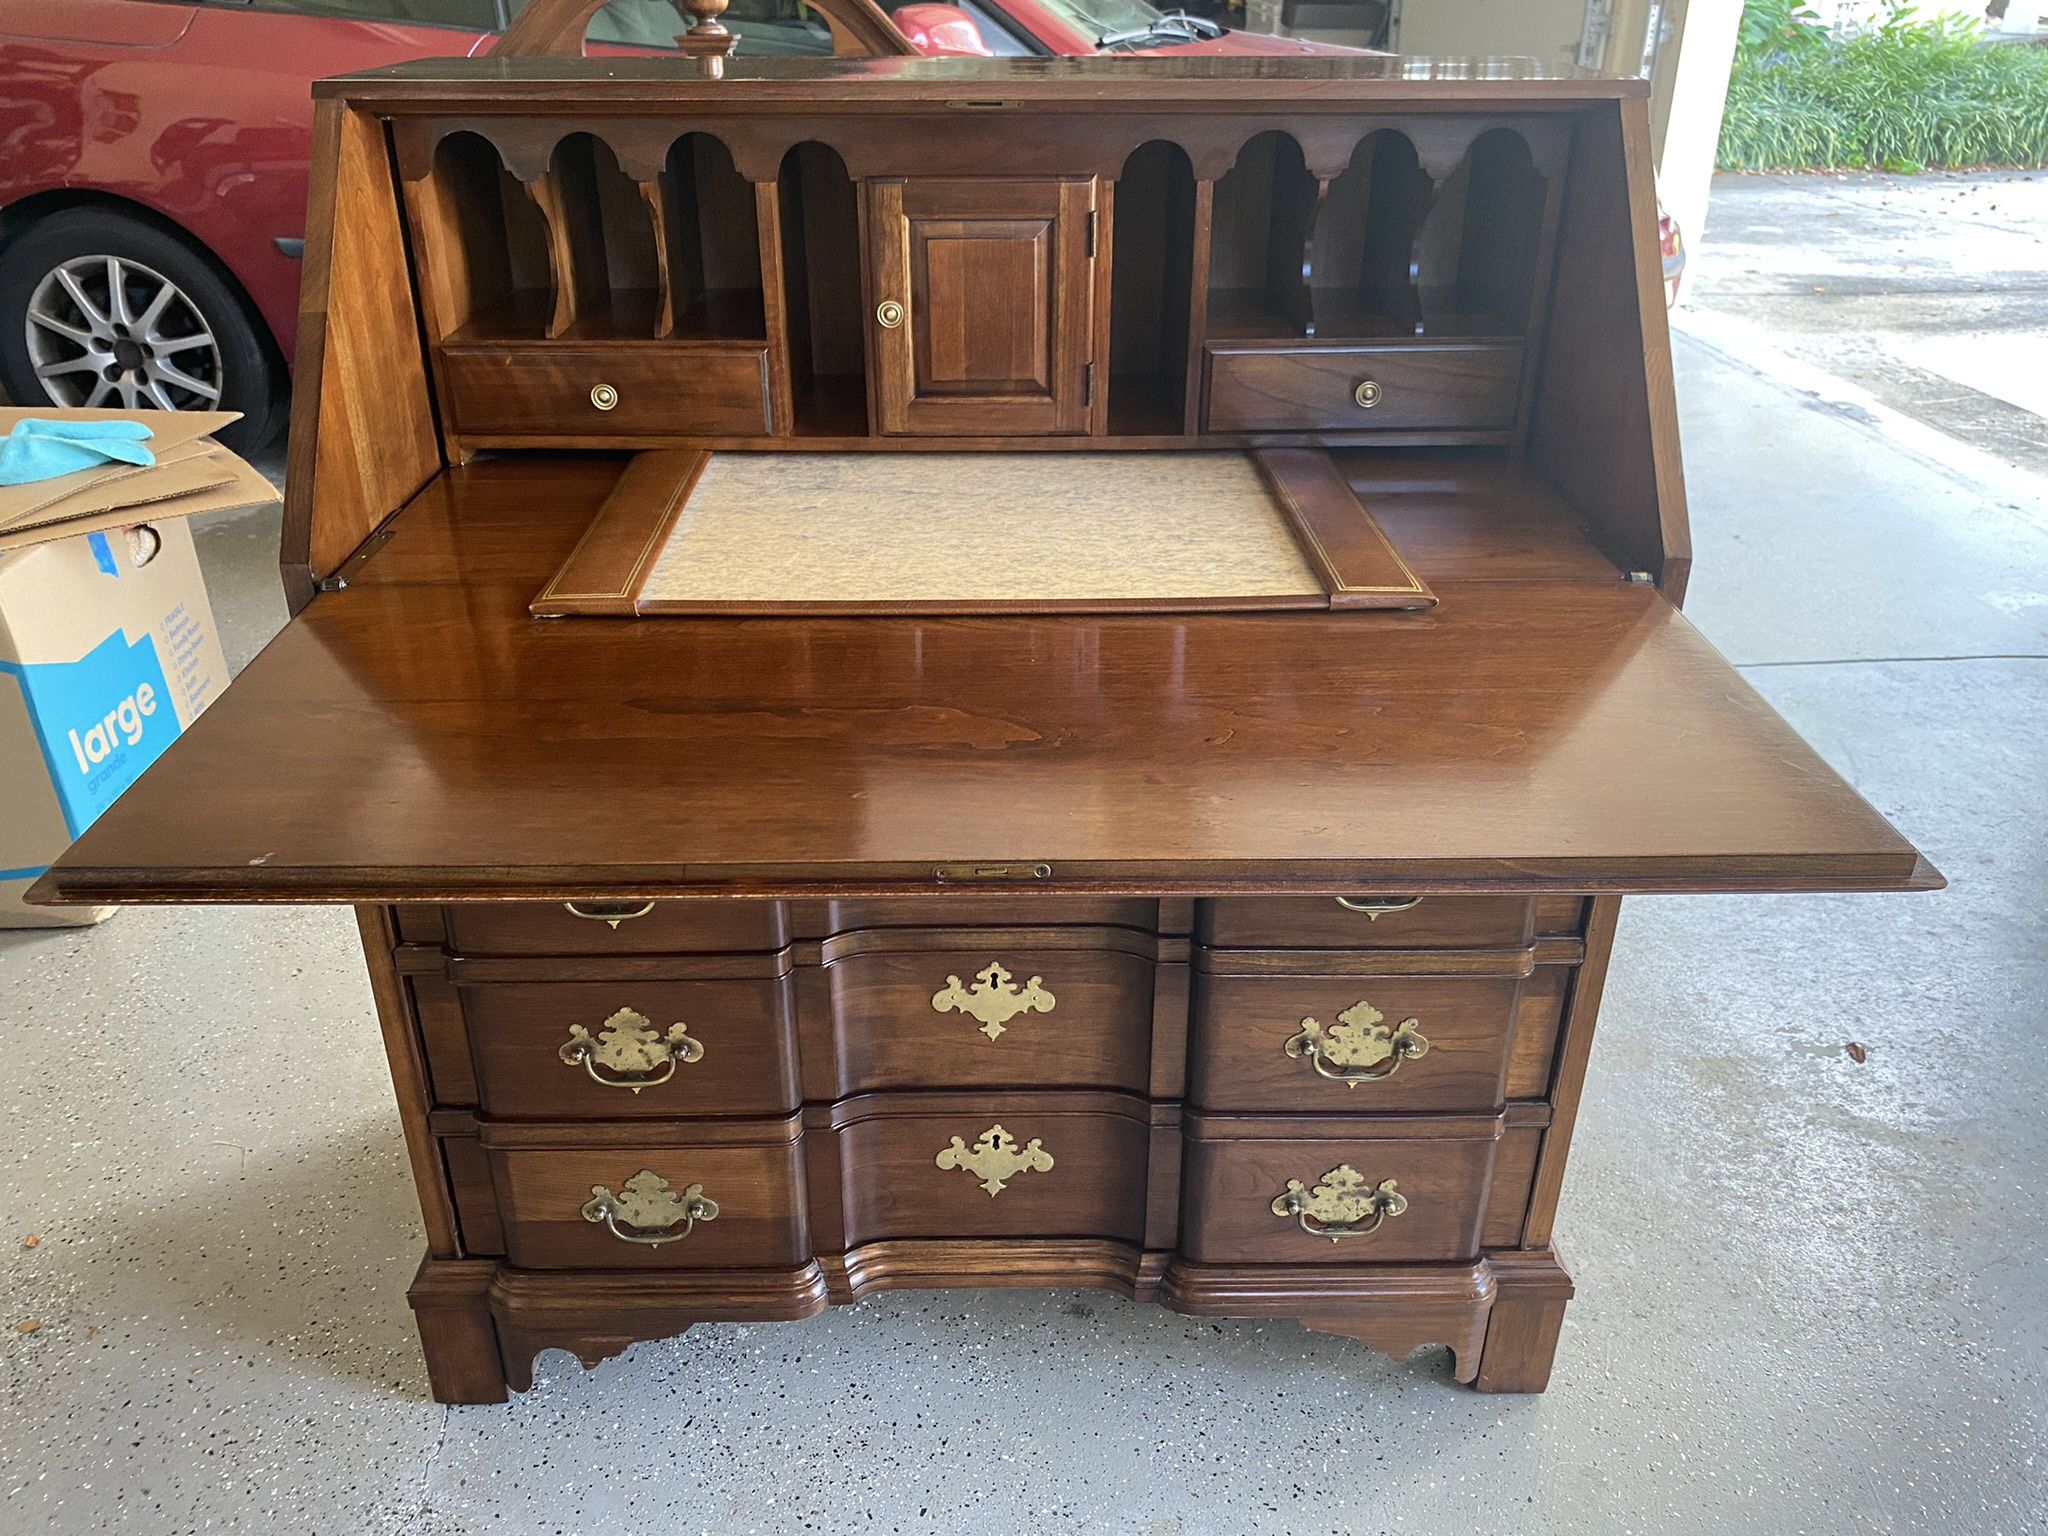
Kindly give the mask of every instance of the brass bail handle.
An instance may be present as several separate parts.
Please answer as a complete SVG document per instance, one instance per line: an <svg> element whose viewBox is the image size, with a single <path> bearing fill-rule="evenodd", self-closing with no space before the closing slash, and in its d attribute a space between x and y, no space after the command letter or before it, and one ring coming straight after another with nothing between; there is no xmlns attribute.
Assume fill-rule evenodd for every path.
<svg viewBox="0 0 2048 1536"><path fill-rule="evenodd" d="M1417 1060L1429 1053L1430 1043L1420 1032L1418 1018L1410 1017L1389 1028L1381 1012L1363 999L1338 1015L1337 1023L1327 1027L1314 1017L1303 1018L1300 1030L1283 1043L1288 1057L1307 1060L1318 1076L1353 1087L1391 1077L1405 1061Z"/></svg>
<svg viewBox="0 0 2048 1536"><path fill-rule="evenodd" d="M637 905L630 902L581 903L574 901L563 902L564 909L572 916L583 920L605 922L615 931L621 923L647 916L655 910L656 902L650 900Z"/></svg>
<svg viewBox="0 0 2048 1536"><path fill-rule="evenodd" d="M1349 911L1366 916L1369 921L1376 921L1379 916L1408 911L1418 907L1424 899L1420 896L1401 898L1368 897L1360 899L1340 896L1333 898L1339 906Z"/></svg>
<svg viewBox="0 0 2048 1536"><path fill-rule="evenodd" d="M616 1195L604 1185L592 1185L592 1198L580 1208L580 1215L588 1222L604 1225L615 1239L636 1245L658 1247L690 1236L698 1222L710 1222L718 1218L719 1206L703 1194L703 1185L693 1182L677 1193L665 1179L651 1169L643 1169L630 1178Z"/></svg>
<svg viewBox="0 0 2048 1536"><path fill-rule="evenodd" d="M1272 1202L1271 1209L1276 1216L1295 1218L1305 1234L1335 1242L1374 1235L1387 1220L1404 1214L1409 1200L1398 1192L1396 1179L1386 1179L1373 1186L1349 1164L1342 1164L1323 1176L1311 1190L1298 1179L1287 1180L1283 1193Z"/></svg>
<svg viewBox="0 0 2048 1536"><path fill-rule="evenodd" d="M564 1064L582 1067L591 1080L605 1087L627 1089L635 1094L670 1081L679 1065L691 1064L704 1058L704 1044L689 1035L686 1024L678 1022L662 1032L645 1016L630 1007L621 1007L603 1021L596 1036L582 1024L570 1025L569 1038L557 1051Z"/></svg>

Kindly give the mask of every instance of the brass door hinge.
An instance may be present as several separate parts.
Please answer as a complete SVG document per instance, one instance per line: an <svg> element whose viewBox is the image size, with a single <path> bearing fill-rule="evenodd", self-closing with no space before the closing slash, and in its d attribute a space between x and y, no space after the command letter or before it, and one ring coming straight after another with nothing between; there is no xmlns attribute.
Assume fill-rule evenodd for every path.
<svg viewBox="0 0 2048 1536"><path fill-rule="evenodd" d="M1090 209L1086 217L1086 256L1092 260L1097 255L1097 227L1099 215L1098 210Z"/></svg>
<svg viewBox="0 0 2048 1536"><path fill-rule="evenodd" d="M1084 374L1083 407L1092 406L1096 365L1092 361L1085 365Z"/></svg>

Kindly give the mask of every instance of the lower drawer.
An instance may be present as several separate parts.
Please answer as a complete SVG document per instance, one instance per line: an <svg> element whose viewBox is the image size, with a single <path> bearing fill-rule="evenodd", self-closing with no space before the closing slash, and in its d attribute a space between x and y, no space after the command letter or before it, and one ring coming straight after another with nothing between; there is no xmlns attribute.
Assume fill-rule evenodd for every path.
<svg viewBox="0 0 2048 1536"><path fill-rule="evenodd" d="M1151 1075L1157 942L1150 936L1119 929L1017 929L990 930L908 929L861 931L824 941L820 973L822 1001L815 1013L830 1035L806 1034L807 1095L817 1101L883 1089L1073 1087L1147 1091ZM806 993L806 1029L813 1022Z"/></svg>
<svg viewBox="0 0 2048 1536"><path fill-rule="evenodd" d="M1441 343L1427 346L1278 348L1211 345L1205 430L1213 432L1374 431L1395 430L1502 430L1514 424L1523 348L1517 343Z"/></svg>
<svg viewBox="0 0 2048 1536"><path fill-rule="evenodd" d="M1152 1128L1145 1102L1121 1094L877 1096L835 1106L832 1130L809 1129L806 1140L830 1138L830 1155L836 1158L846 1246L850 1248L875 1240L912 1238L1093 1237L1140 1243L1145 1239Z"/></svg>
<svg viewBox="0 0 2048 1536"><path fill-rule="evenodd" d="M700 1268L788 1267L812 1257L797 1119L708 1122L682 1133L665 1126L659 1135L626 1127L484 1125L478 1133L494 1185L506 1256L513 1265L537 1269Z"/></svg>
<svg viewBox="0 0 2048 1536"><path fill-rule="evenodd" d="M1344 1265L1469 1259L1478 1253L1496 1152L1503 1129L1501 1116L1336 1118L1222 1116L1192 1113L1187 1116L1181 1250L1195 1262Z"/></svg>
<svg viewBox="0 0 2048 1536"><path fill-rule="evenodd" d="M487 1114L514 1119L782 1115L799 1106L793 977L786 973L762 978L581 982L493 982L459 987L482 1108Z"/></svg>
<svg viewBox="0 0 2048 1536"><path fill-rule="evenodd" d="M1501 1103L1522 980L1518 977L1248 975L1196 974L1188 1078L1191 1104L1210 1110L1275 1113L1365 1113L1497 1109Z"/></svg>
<svg viewBox="0 0 2048 1536"><path fill-rule="evenodd" d="M656 342L587 346L550 342L519 346L447 348L440 356L444 386L457 430L467 433L569 438L666 433L759 435L770 431L766 345Z"/></svg>

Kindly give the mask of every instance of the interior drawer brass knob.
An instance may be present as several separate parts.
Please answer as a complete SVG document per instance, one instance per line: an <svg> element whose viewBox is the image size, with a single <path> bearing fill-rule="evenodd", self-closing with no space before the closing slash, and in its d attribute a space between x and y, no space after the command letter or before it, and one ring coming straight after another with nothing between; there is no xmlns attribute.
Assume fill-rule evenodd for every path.
<svg viewBox="0 0 2048 1536"><path fill-rule="evenodd" d="M1366 379L1359 382L1353 390L1353 401L1361 408L1370 409L1378 405L1383 397L1383 388L1376 380Z"/></svg>
<svg viewBox="0 0 2048 1536"><path fill-rule="evenodd" d="M893 300L886 300L877 305L876 316L878 322L882 327L892 329L901 325L905 317L905 308L900 302Z"/></svg>
<svg viewBox="0 0 2048 1536"><path fill-rule="evenodd" d="M1389 1029L1381 1012L1363 999L1338 1014L1336 1023L1326 1028L1314 1017L1303 1018L1300 1031L1286 1040L1284 1048L1288 1057L1307 1060L1318 1075L1351 1087L1392 1076L1404 1061L1418 1059L1429 1051L1429 1042L1419 1031L1419 1020L1411 1016Z"/></svg>
<svg viewBox="0 0 2048 1536"><path fill-rule="evenodd" d="M1371 1236L1389 1218L1403 1214L1409 1206L1406 1197L1398 1192L1395 1179L1386 1179L1373 1186L1349 1164L1341 1164L1324 1175L1311 1190L1299 1180L1288 1179L1283 1193L1270 1206L1275 1215L1295 1218L1304 1232L1333 1241Z"/></svg>
<svg viewBox="0 0 2048 1536"><path fill-rule="evenodd" d="M1339 896L1334 899L1339 906L1349 911L1365 915L1369 921L1375 921L1380 916L1412 910L1421 904L1423 897L1397 898L1393 899L1371 898L1356 899Z"/></svg>
<svg viewBox="0 0 2048 1536"><path fill-rule="evenodd" d="M676 1022L665 1033L657 1030L646 1017L625 1006L604 1021L596 1038L582 1024L570 1025L569 1040L557 1052L564 1064L581 1066L592 1080L604 1086L627 1089L636 1094L648 1087L661 1085L673 1077L678 1065L697 1062L705 1054L703 1045L688 1034L686 1025Z"/></svg>
<svg viewBox="0 0 2048 1536"><path fill-rule="evenodd" d="M692 1183L677 1194L666 1179L645 1168L628 1180L617 1195L603 1185L592 1186L592 1198L580 1208L585 1221L602 1224L620 1241L657 1247L689 1236L698 1222L711 1222L719 1216L719 1206L703 1194L701 1184Z"/></svg>
<svg viewBox="0 0 2048 1536"><path fill-rule="evenodd" d="M614 408L618 402L618 392L612 385L601 383L592 387L590 394L591 403L599 410L608 411Z"/></svg>

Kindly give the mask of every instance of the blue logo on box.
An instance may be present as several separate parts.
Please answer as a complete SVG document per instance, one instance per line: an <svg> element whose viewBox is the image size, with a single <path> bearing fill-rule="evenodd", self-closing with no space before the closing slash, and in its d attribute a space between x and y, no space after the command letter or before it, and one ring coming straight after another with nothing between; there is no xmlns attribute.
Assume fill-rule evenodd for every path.
<svg viewBox="0 0 2048 1536"><path fill-rule="evenodd" d="M147 635L130 645L118 630L82 658L68 663L0 664L0 670L18 676L46 765L72 838L85 831L181 733L153 637Z"/></svg>

